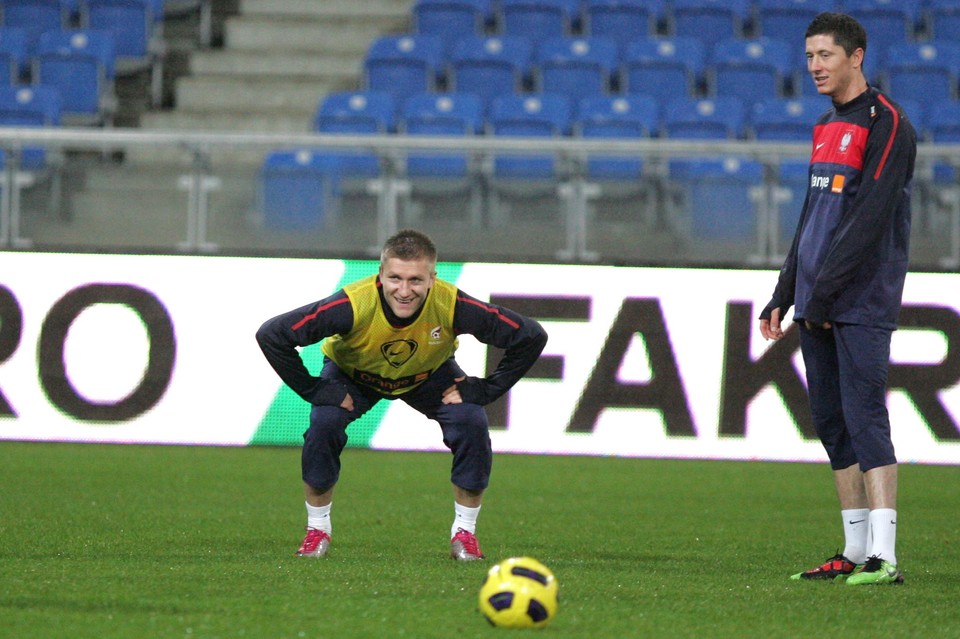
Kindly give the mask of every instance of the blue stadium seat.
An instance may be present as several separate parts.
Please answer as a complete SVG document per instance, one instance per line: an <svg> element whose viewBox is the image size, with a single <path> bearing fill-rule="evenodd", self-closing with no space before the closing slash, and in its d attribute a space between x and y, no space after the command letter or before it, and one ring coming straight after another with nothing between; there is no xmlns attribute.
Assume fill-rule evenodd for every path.
<svg viewBox="0 0 960 639"><path fill-rule="evenodd" d="M2 11L2 27L16 27L24 29L27 35L28 56L33 57L37 52L37 48L41 34L47 31L53 31L67 28L70 24L70 8L67 0L0 0L0 11Z"/></svg>
<svg viewBox="0 0 960 639"><path fill-rule="evenodd" d="M29 61L27 43L27 34L25 29L17 27L0 27L0 85L7 84L19 84L21 78L26 76L29 69Z"/></svg>
<svg viewBox="0 0 960 639"><path fill-rule="evenodd" d="M742 37L744 33L743 28L744 23L749 17L752 6L750 0L672 0L667 15L672 35L694 37L700 40L709 52L718 41L730 38Z"/></svg>
<svg viewBox="0 0 960 639"><path fill-rule="evenodd" d="M532 46L526 38L507 36L492 36L490 37L467 37L457 41L451 54L448 72L449 89L459 93L470 93L480 97L486 108L493 99L498 96L522 91L532 61Z"/></svg>
<svg viewBox="0 0 960 639"><path fill-rule="evenodd" d="M936 108L932 108L926 119L927 123L926 128L930 141L934 143L947 144L960 144L960 101L950 101L937 104ZM958 177L956 168L944 162L937 162L934 166L934 180L939 184L944 184L952 186L956 185Z"/></svg>
<svg viewBox="0 0 960 639"><path fill-rule="evenodd" d="M163 45L161 23L157 21L155 0L79 0L80 24L84 29L104 31L113 36L116 74L121 76L132 75L147 70L151 72L150 94L152 106L159 106L162 98L162 61Z"/></svg>
<svg viewBox="0 0 960 639"><path fill-rule="evenodd" d="M383 92L335 92L327 95L320 103L314 120L314 130L320 133L365 135L386 134L396 128L396 101L391 94ZM328 153L337 158L343 177L362 178L375 177L380 174L380 161L376 154L367 151L352 153L340 149Z"/></svg>
<svg viewBox="0 0 960 639"><path fill-rule="evenodd" d="M887 51L885 64L881 73L881 84L894 98L912 96L922 96L925 101L932 102L956 99L958 79L960 75L960 42L942 41L943 42L902 42L891 45Z"/></svg>
<svg viewBox="0 0 960 639"><path fill-rule="evenodd" d="M57 88L61 95L61 117L65 123L89 125L99 125L110 121L115 110L116 97L114 91L114 58L113 37L107 32L78 29L74 30L51 31L41 34L33 66L32 83Z"/></svg>
<svg viewBox="0 0 960 639"><path fill-rule="evenodd" d="M415 35L393 35L377 37L369 47L364 60L364 86L366 91L375 91L391 93L400 104L408 97L415 94L435 90L438 77L442 72L444 56L443 42L438 36Z"/></svg>
<svg viewBox="0 0 960 639"><path fill-rule="evenodd" d="M793 58L790 45L784 40L762 37L754 39L730 39L719 42L714 48L707 73L707 84L712 95L731 95L740 97L749 103L755 103L771 97L781 97L786 95L787 81L794 69Z"/></svg>
<svg viewBox="0 0 960 639"><path fill-rule="evenodd" d="M809 0L756 0L755 8L757 35L763 36L785 38L792 42L802 40L804 34L812 19L821 11L832 10L831 3L824 4L814 3ZM802 65L802 46L798 46L797 58Z"/></svg>
<svg viewBox="0 0 960 639"><path fill-rule="evenodd" d="M577 37L563 37L544 40L537 49L533 73L536 90L543 93L563 94L575 101L587 96L607 94L610 90L612 75L617 70L619 57L616 42L608 38L594 37L583 38Z"/></svg>
<svg viewBox="0 0 960 639"><path fill-rule="evenodd" d="M580 100L573 124L574 135L586 138L607 138L616 139L649 138L659 129L659 102L652 95L630 94L621 96L596 96ZM641 177L643 164L642 159L622 156L603 156L593 155L587 158L586 169L587 177L592 180L611 180L620 181L637 180Z"/></svg>
<svg viewBox="0 0 960 639"><path fill-rule="evenodd" d="M555 154L540 152L527 155L502 153L494 156L488 177L490 218L495 226L501 225L508 217L507 212L501 201L502 197L538 198L541 203L557 193L557 181L563 170ZM570 102L565 96L553 94L537 94L533 95L504 95L493 100L487 120L486 132L499 137L532 137L553 138L565 135L569 132L572 114Z"/></svg>
<svg viewBox="0 0 960 639"><path fill-rule="evenodd" d="M928 31L932 38L941 41L947 40L960 41L960 0L928 0L926 11Z"/></svg>
<svg viewBox="0 0 960 639"><path fill-rule="evenodd" d="M606 37L614 39L623 52L630 41L639 37L656 35L659 21L665 10L665 0L584 0L585 33L595 37Z"/></svg>
<svg viewBox="0 0 960 639"><path fill-rule="evenodd" d="M418 198L440 198L443 204L430 207L431 212L440 213L446 206L457 214L462 210L456 195L464 194L468 196L467 208L473 229L481 227L483 215L483 183L479 165L468 152L446 151L412 152L407 154L405 175L410 185L410 197L403 201L410 206ZM484 123L483 104L479 97L469 94L446 93L442 94L421 94L410 98L400 116L398 130L402 133L419 136L472 136L482 132ZM424 207L407 206L405 212L408 217L419 218Z"/></svg>
<svg viewBox="0 0 960 639"><path fill-rule="evenodd" d="M705 67L705 48L696 38L682 37L652 38L642 37L629 43L623 57L619 84L622 92L650 94L657 95L662 100L677 96L691 96L696 94L697 86Z"/></svg>
<svg viewBox="0 0 960 639"><path fill-rule="evenodd" d="M534 95L505 95L493 100L487 122L487 133L498 136L523 137L558 137L568 133L571 122L571 110L569 100L564 96L553 94L538 94ZM493 176L500 178L553 178L555 174L554 157L539 155L533 156L506 155L495 158Z"/></svg>
<svg viewBox="0 0 960 639"><path fill-rule="evenodd" d="M399 117L398 131L409 135L442 136L467 136L481 133L483 124L483 106L479 97L469 94L446 93L442 94L421 94L413 96L408 100ZM429 153L408 155L406 163L406 176L413 177L466 178L470 173L469 158L465 152L453 153Z"/></svg>
<svg viewBox="0 0 960 639"><path fill-rule="evenodd" d="M829 98L808 96L800 98L771 98L755 104L750 115L749 127L752 137L758 140L777 140L810 142L812 139L813 127L818 117L830 108Z"/></svg>
<svg viewBox="0 0 960 639"><path fill-rule="evenodd" d="M844 0L840 0L840 9L857 19L868 33L868 42L891 44L915 40L915 31L920 15L920 0Z"/></svg>
<svg viewBox="0 0 960 639"><path fill-rule="evenodd" d="M495 11L500 34L527 37L534 41L568 35L572 32L572 26L579 13L579 0L499 0Z"/></svg>
<svg viewBox="0 0 960 639"><path fill-rule="evenodd" d="M679 97L667 102L662 118L662 133L665 137L687 139L734 139L743 137L746 120L745 104L741 99L731 96L721 96L705 99L686 97Z"/></svg>
<svg viewBox="0 0 960 639"><path fill-rule="evenodd" d="M778 233L776 234L780 253L786 253L796 232L809 184L809 162L805 160L793 159L781 161L779 165L778 184L776 195L778 207L777 226Z"/></svg>
<svg viewBox="0 0 960 639"><path fill-rule="evenodd" d="M453 44L461 38L483 34L488 16L492 14L491 0L416 0L412 10L414 32L421 35L430 35L443 38L445 49L448 53Z"/></svg>
<svg viewBox="0 0 960 639"><path fill-rule="evenodd" d="M756 236L758 210L756 194L763 181L763 167L759 162L731 157L720 159L700 159L676 160L670 163L669 178L673 186L679 190L684 216L689 222L689 233L694 238L712 240L750 240Z"/></svg>
<svg viewBox="0 0 960 639"><path fill-rule="evenodd" d="M265 227L276 230L299 231L320 229L335 220L337 207L339 165L337 157L326 153L304 149L294 150L276 150L267 154L261 166L259 191L260 209Z"/></svg>
<svg viewBox="0 0 960 639"><path fill-rule="evenodd" d="M53 127L60 125L60 95L56 89L40 86L33 87L25 86L2 86L0 90L0 126L31 127ZM22 150L20 165L22 169L29 171L39 171L46 168L46 150L41 147L29 147Z"/></svg>

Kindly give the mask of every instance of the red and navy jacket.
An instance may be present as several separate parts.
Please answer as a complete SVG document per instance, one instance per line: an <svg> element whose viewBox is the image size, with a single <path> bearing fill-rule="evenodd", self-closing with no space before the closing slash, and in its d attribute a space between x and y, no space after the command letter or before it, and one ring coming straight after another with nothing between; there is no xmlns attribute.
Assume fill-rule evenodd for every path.
<svg viewBox="0 0 960 639"><path fill-rule="evenodd" d="M860 324L894 329L897 323L908 262L911 215L911 187L916 154L916 132L900 107L873 87L848 103L837 105L819 117L814 129L808 188L796 235L781 271L773 297L759 317L768 319L773 308L781 308L781 319L791 305L795 305L794 318L818 325L828 322Z"/></svg>
<svg viewBox="0 0 960 639"><path fill-rule="evenodd" d="M353 327L353 309L345 292L341 289L329 297L277 316L263 323L255 336L267 360L283 381L301 397L314 405L340 405L347 393L345 386L311 375L296 348L315 344L332 335L349 333ZM453 330L457 335L471 334L480 342L505 350L504 354L495 370L484 378L469 377L456 385L464 402L486 405L498 398L515 384L538 359L547 341L547 333L538 322L501 306L481 301L458 290L454 309ZM407 325L417 320L419 312L408 318L401 319L392 313L381 292L381 306L389 322L395 326Z"/></svg>

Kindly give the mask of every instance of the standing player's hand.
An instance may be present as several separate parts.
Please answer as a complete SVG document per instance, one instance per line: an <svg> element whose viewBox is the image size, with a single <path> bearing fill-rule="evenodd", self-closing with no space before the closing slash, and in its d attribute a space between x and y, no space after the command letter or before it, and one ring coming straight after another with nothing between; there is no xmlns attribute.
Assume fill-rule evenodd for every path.
<svg viewBox="0 0 960 639"><path fill-rule="evenodd" d="M354 406L353 399L348 392L340 405L340 407L348 411L354 411Z"/></svg>
<svg viewBox="0 0 960 639"><path fill-rule="evenodd" d="M459 404L463 401L456 384L454 384L442 392L442 404ZM459 378L455 378L454 381L458 383L464 380L464 376Z"/></svg>
<svg viewBox="0 0 960 639"><path fill-rule="evenodd" d="M783 331L781 325L780 308L772 309L770 319L760 319L760 331L764 338L768 340L777 340L783 337Z"/></svg>

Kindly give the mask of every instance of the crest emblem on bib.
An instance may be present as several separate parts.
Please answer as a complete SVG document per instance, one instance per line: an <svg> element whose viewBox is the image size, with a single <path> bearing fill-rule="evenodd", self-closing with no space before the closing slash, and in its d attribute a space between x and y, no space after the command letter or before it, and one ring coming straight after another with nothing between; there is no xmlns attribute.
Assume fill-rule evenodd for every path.
<svg viewBox="0 0 960 639"><path fill-rule="evenodd" d="M381 353L388 363L394 368L398 368L407 362L418 349L418 343L412 340L398 340L385 343L381 346Z"/></svg>

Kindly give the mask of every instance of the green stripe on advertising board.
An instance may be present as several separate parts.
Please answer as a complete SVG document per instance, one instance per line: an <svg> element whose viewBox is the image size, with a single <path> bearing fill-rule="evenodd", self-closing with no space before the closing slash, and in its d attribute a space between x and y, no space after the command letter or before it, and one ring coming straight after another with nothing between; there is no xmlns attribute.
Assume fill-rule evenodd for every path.
<svg viewBox="0 0 960 639"><path fill-rule="evenodd" d="M285 385L281 384L279 389L248 445L302 445L302 436L308 425L311 406ZM349 447L368 448L385 416L390 404L383 400L360 418L350 424L347 430ZM364 260L347 260L341 279L335 290L375 272L380 264L376 261ZM319 374L323 356L318 343L301 350L301 356L308 370L315 375ZM437 268L438 278L456 284L463 267L463 263L439 263Z"/></svg>

